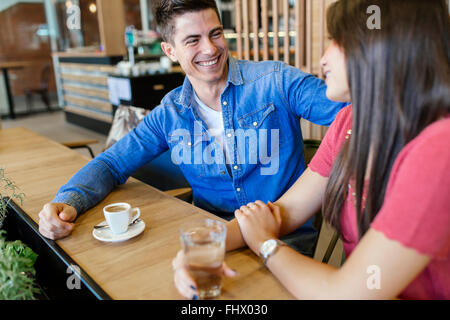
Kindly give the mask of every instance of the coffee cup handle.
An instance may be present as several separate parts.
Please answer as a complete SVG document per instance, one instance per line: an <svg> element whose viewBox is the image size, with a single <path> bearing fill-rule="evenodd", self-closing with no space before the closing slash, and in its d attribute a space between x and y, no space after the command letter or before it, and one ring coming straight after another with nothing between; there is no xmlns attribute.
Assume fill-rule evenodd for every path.
<svg viewBox="0 0 450 320"><path fill-rule="evenodd" d="M135 212L137 212L133 217L131 221L131 223L132 223L140 217L140 209L138 208L134 208L130 211Z"/></svg>

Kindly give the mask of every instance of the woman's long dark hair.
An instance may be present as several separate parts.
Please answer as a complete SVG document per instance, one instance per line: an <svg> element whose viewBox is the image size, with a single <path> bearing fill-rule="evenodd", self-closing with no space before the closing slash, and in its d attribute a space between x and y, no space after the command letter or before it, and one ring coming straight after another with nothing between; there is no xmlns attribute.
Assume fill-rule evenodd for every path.
<svg viewBox="0 0 450 320"><path fill-rule="evenodd" d="M388 182L393 164L401 149L431 123L450 113L450 43L449 11L444 0L341 0L332 4L327 12L328 31L331 37L343 50L346 56L347 72L353 108L353 121L351 138L345 143L334 164L327 188L323 208L324 218L340 232L340 219L343 206L349 192L355 193L355 206L360 239L364 235L377 213L382 207ZM370 29L366 23L370 16L366 11L370 5L377 5L381 14L381 29ZM368 180L365 203L363 207L364 180ZM347 190L350 183L352 190ZM369 155L371 163L368 167Z"/></svg>

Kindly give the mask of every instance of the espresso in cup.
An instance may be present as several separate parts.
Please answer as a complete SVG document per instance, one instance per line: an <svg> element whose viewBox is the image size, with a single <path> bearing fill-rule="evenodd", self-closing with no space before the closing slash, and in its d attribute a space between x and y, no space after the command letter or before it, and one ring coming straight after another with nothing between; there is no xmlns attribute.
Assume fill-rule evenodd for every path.
<svg viewBox="0 0 450 320"><path fill-rule="evenodd" d="M128 208L124 206L118 205L114 205L112 206L107 208L107 211L110 212L117 212L126 211Z"/></svg>
<svg viewBox="0 0 450 320"><path fill-rule="evenodd" d="M140 215L140 208L132 208L130 204L126 203L114 203L109 205L105 206L103 210L106 221L108 224L112 233L116 234L120 234L125 232L128 230L129 224L136 220ZM134 211L137 213L133 216Z"/></svg>

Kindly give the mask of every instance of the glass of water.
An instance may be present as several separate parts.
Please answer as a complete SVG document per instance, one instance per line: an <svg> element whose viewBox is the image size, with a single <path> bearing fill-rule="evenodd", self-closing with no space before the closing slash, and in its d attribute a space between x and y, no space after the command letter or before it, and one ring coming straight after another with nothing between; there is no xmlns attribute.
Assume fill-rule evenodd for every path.
<svg viewBox="0 0 450 320"><path fill-rule="evenodd" d="M221 293L222 281L222 266L225 254L226 230L225 224L219 221L211 219L202 219L193 221L182 226L179 231L184 253L185 261L189 271L196 283L199 296L200 299L206 299L218 297Z"/></svg>

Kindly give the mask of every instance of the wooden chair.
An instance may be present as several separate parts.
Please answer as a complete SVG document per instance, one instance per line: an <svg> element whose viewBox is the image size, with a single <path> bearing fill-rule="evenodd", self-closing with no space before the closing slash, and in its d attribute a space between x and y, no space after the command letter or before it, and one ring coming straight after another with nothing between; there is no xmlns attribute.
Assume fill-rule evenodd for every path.
<svg viewBox="0 0 450 320"><path fill-rule="evenodd" d="M62 143L62 144L67 147L73 149L77 149L82 148L87 149L90 154L92 158L95 158L95 155L93 151L89 145L92 144L97 144L98 142L98 140L83 140L81 141L66 142Z"/></svg>
<svg viewBox="0 0 450 320"><path fill-rule="evenodd" d="M26 98L27 110L30 114L33 104L33 95L39 95L49 111L51 111L49 92L49 87L51 72L51 68L49 64L48 64L42 69L41 74L40 83L39 87L35 88L26 88L24 91Z"/></svg>

